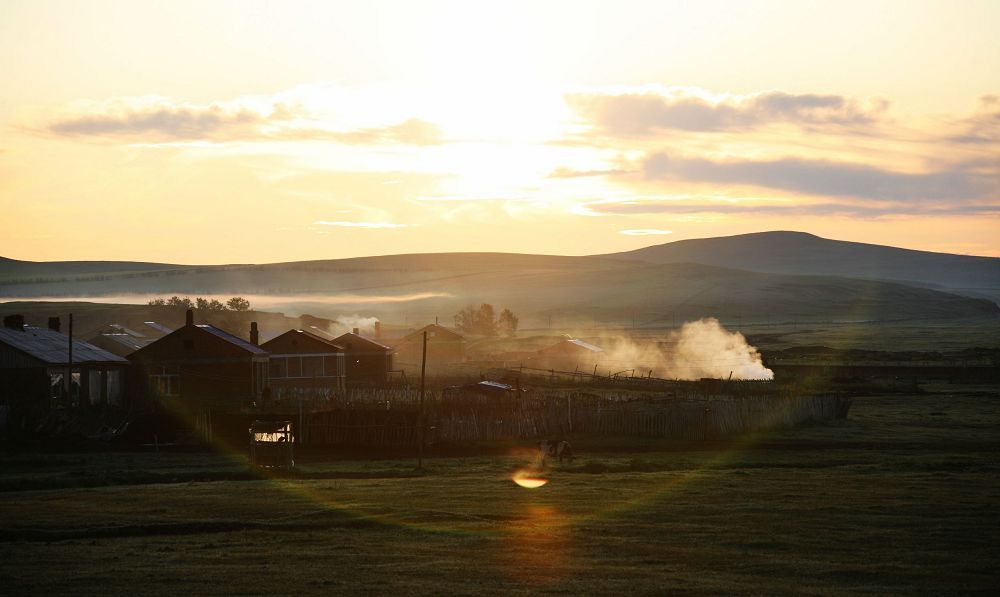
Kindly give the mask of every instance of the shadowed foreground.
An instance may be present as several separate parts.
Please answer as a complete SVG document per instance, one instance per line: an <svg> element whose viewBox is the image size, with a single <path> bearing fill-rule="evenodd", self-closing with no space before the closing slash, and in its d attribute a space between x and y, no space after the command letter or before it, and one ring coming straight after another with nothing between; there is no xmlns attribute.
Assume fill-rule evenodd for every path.
<svg viewBox="0 0 1000 597"><path fill-rule="evenodd" d="M413 476L413 461L332 461L303 463L294 477L269 480L248 475L244 458L197 454L11 454L0 456L0 582L3 593L263 593L378 592L490 594L498 592L645 593L905 593L986 592L998 586L995 564L1000 517L995 507L1000 494L1000 398L996 389L941 386L924 395L857 399L846 422L809 426L704 449L682 449L666 444L573 441L580 456L574 464L551 469L547 486L529 491L509 481L512 471L529 463L530 454L431 459L424 475Z"/></svg>

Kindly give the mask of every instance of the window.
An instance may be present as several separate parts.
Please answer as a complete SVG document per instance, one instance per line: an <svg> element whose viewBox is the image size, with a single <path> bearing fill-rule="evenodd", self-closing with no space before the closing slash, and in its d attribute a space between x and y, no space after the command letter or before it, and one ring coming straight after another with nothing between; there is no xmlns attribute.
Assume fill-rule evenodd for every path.
<svg viewBox="0 0 1000 597"><path fill-rule="evenodd" d="M151 368L149 376L150 390L155 396L168 397L180 395L179 368L175 367L160 366Z"/></svg>
<svg viewBox="0 0 1000 597"><path fill-rule="evenodd" d="M309 356L305 357L302 357L302 376L312 378L323 376L323 362L322 357L316 356Z"/></svg>
<svg viewBox="0 0 1000 597"><path fill-rule="evenodd" d="M270 378L283 378L287 377L287 357L272 357L270 360Z"/></svg>
<svg viewBox="0 0 1000 597"><path fill-rule="evenodd" d="M291 357L287 359L288 364L287 373L287 377L301 377L301 359L298 357Z"/></svg>

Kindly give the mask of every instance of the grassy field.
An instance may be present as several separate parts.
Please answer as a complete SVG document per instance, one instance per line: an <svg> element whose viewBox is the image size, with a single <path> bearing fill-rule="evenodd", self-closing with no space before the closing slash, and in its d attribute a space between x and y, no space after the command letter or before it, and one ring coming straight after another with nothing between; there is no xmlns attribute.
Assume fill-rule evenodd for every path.
<svg viewBox="0 0 1000 597"><path fill-rule="evenodd" d="M1000 389L941 385L912 396L875 396L858 399L847 421L777 431L732 442L681 446L664 442L576 438L577 462L548 469L549 484L529 491L510 482L511 474L531 461L527 446L486 446L476 456L428 458L425 471L417 475L411 460L304 455L294 476L261 479L250 473L241 454L5 453L0 456L0 589L3 594L259 594L328 593L481 594L508 593L665 594L993 593L1000 584L996 563L1000 548Z"/></svg>

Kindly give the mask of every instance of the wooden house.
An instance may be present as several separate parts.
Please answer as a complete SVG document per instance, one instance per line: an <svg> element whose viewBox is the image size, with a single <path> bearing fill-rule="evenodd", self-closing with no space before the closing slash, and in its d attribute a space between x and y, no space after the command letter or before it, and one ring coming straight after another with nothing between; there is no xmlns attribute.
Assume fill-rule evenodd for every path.
<svg viewBox="0 0 1000 597"><path fill-rule="evenodd" d="M300 396L327 395L343 391L346 386L345 356L343 348L332 342L308 331L292 329L262 344L261 348L269 353L269 384L271 396L276 399L296 395Z"/></svg>
<svg viewBox="0 0 1000 597"><path fill-rule="evenodd" d="M578 339L567 338L549 347L539 350L531 361L531 366L544 369L553 369L563 371L587 370L604 360L605 354L602 348Z"/></svg>
<svg viewBox="0 0 1000 597"><path fill-rule="evenodd" d="M83 341L70 338L58 331L58 319L51 320L49 329L26 326L21 315L12 315L4 318L4 325L0 330L0 407L8 424L19 424L55 405L90 407L123 405L125 375L128 364L127 360Z"/></svg>
<svg viewBox="0 0 1000 597"><path fill-rule="evenodd" d="M419 370L421 365L423 345L423 333L427 333L427 367L432 368L437 366L465 362L465 340L463 336L445 327L435 323L426 326L402 338L395 346L395 365L405 368Z"/></svg>
<svg viewBox="0 0 1000 597"><path fill-rule="evenodd" d="M192 410L205 408L233 411L252 405L261 397L263 390L268 384L268 353L258 346L211 325L194 323L193 311L188 310L185 325L129 355L129 359L134 365L134 374L145 398L177 402Z"/></svg>
<svg viewBox="0 0 1000 597"><path fill-rule="evenodd" d="M356 327L353 332L344 334L334 339L332 343L343 348L346 362L346 381L349 386L370 385L378 385L387 383L393 368L393 349L360 335Z"/></svg>

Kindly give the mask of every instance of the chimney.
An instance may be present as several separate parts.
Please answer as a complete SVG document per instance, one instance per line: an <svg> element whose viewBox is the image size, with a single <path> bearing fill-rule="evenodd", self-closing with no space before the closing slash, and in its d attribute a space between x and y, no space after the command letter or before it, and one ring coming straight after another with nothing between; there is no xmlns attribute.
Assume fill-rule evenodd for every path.
<svg viewBox="0 0 1000 597"><path fill-rule="evenodd" d="M381 322L377 320L374 324L374 328L375 336L376 339L381 339Z"/></svg>
<svg viewBox="0 0 1000 597"><path fill-rule="evenodd" d="M185 326L194 326L194 313L193 309L188 309L186 312L186 319Z"/></svg>
<svg viewBox="0 0 1000 597"><path fill-rule="evenodd" d="M57 332L61 332L61 323L59 317L48 317L48 328L53 331Z"/></svg>
<svg viewBox="0 0 1000 597"><path fill-rule="evenodd" d="M17 314L14 314L3 317L3 324L5 328L14 329L14 330L23 331L24 325L24 319L23 315Z"/></svg>
<svg viewBox="0 0 1000 597"><path fill-rule="evenodd" d="M251 322L250 327L250 342L255 346L259 346L259 333L258 326L257 322Z"/></svg>
<svg viewBox="0 0 1000 597"><path fill-rule="evenodd" d="M436 315L435 320L435 325L438 325L439 323L439 319Z"/></svg>
<svg viewBox="0 0 1000 597"><path fill-rule="evenodd" d="M360 331L358 327L354 327L353 330L353 334L358 335Z"/></svg>

